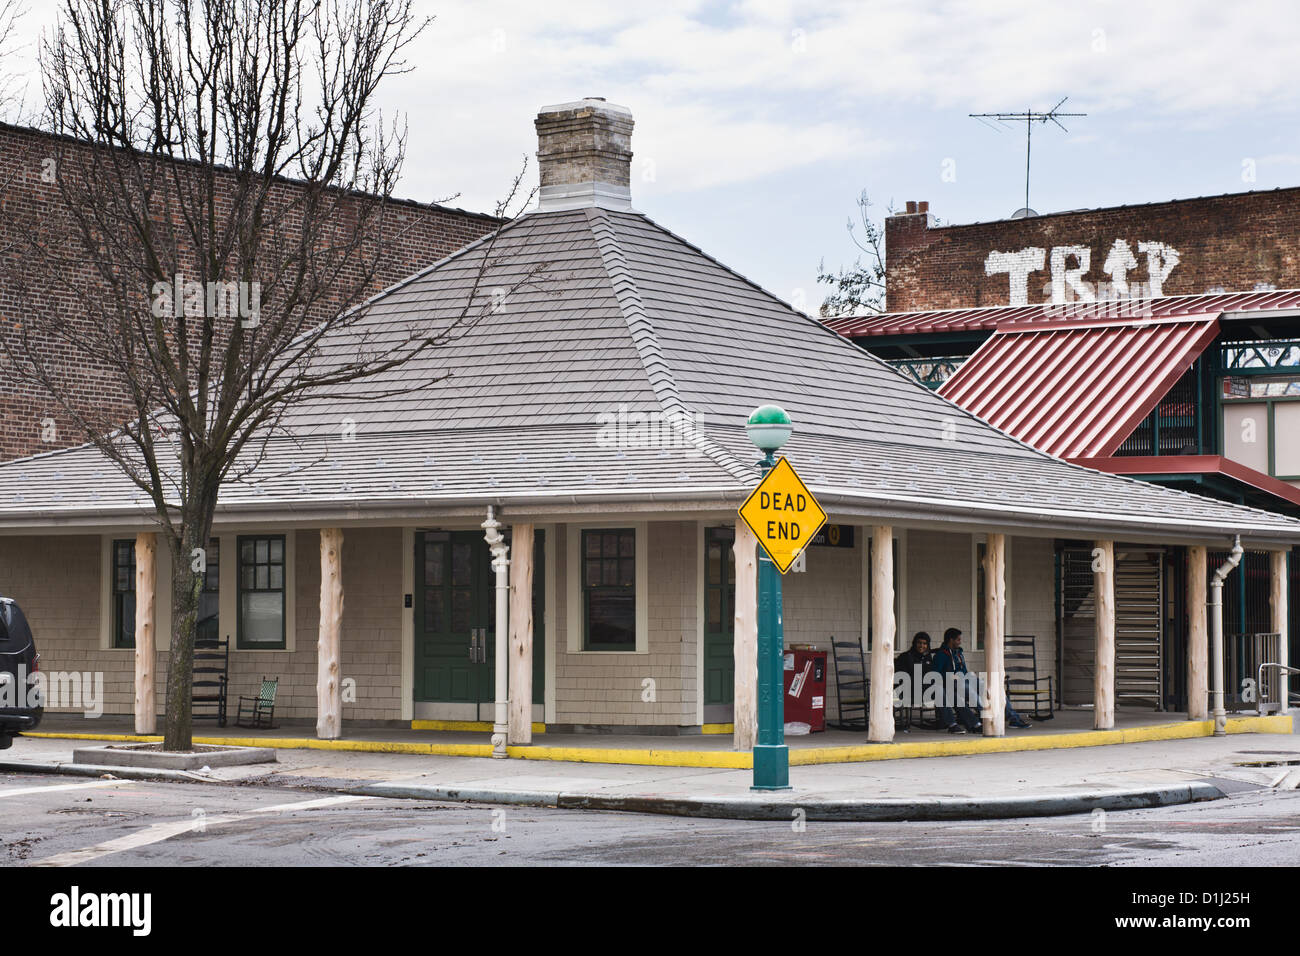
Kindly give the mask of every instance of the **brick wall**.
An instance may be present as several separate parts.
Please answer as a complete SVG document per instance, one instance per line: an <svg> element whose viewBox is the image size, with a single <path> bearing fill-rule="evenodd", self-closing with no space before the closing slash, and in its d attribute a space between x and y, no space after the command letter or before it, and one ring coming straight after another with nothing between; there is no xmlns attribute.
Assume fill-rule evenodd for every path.
<svg viewBox="0 0 1300 956"><path fill-rule="evenodd" d="M42 178L52 161L65 171L87 147L21 128L0 124L0 332L14 330L24 308L32 306L33 296L21 276L24 265L20 244L13 243L24 232L37 227L58 235L73 228L56 184ZM396 200L384 205L382 227L376 231L383 236L384 252L372 292L392 284L486 234L497 222L492 218L446 207ZM20 382L4 372L5 358L0 354L0 461L81 443L82 439L40 387ZM84 409L96 409L118 421L130 414L118 380L65 341L44 335L38 346L66 394ZM71 329L78 328L80 310L75 299L59 291L41 290L49 298L39 307L63 313ZM94 289L99 283L89 264L73 281ZM287 182L282 187L286 198L300 187ZM54 420L52 429L42 424L46 419Z"/></svg>
<svg viewBox="0 0 1300 956"><path fill-rule="evenodd" d="M1136 263L1125 272L1128 283L1148 283L1148 260L1138 243L1162 243L1176 250L1178 262L1160 284L1164 295L1198 294L1213 290L1249 291L1266 284L1280 289L1300 287L1300 187L1046 215L1025 219L935 227L923 211L886 218L887 308L889 312L1006 305L1011 301L1008 273L986 274L990 252L1012 253L1031 248L1044 250L1042 268L1027 275L1027 302L1052 302L1052 251L1054 247L1083 246L1089 250L1090 267L1080 278L1093 285L1112 282L1104 268L1117 240L1124 242ZM1079 268L1080 262L1072 256L1065 256L1058 271Z"/></svg>

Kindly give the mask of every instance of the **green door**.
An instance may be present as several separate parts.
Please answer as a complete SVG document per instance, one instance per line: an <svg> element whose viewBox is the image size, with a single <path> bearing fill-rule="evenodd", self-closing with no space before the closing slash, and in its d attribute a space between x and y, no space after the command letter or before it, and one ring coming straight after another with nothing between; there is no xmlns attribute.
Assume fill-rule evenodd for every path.
<svg viewBox="0 0 1300 956"><path fill-rule="evenodd" d="M415 701L475 704L479 717L492 716L479 705L495 702L495 575L491 568L491 553L480 531L428 531L416 533L414 617ZM544 553L543 532L535 533L533 597L534 627L533 701L541 703L544 692Z"/></svg>
<svg viewBox="0 0 1300 956"><path fill-rule="evenodd" d="M734 624L735 564L732 552L735 531L729 527L705 528L705 559L704 704L732 704L734 697Z"/></svg>
<svg viewBox="0 0 1300 956"><path fill-rule="evenodd" d="M475 704L492 699L492 671L484 665L491 660L493 641L483 636L491 633L494 615L492 600L493 579L488 548L479 532L427 532L416 533L415 656L415 700Z"/></svg>

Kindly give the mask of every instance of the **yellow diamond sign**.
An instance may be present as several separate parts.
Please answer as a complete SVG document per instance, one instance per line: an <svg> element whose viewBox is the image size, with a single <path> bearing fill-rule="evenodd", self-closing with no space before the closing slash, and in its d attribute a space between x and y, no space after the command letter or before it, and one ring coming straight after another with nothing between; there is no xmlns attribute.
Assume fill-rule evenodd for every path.
<svg viewBox="0 0 1300 956"><path fill-rule="evenodd" d="M737 512L753 532L783 575L824 524L827 515L786 459L782 456L754 490Z"/></svg>

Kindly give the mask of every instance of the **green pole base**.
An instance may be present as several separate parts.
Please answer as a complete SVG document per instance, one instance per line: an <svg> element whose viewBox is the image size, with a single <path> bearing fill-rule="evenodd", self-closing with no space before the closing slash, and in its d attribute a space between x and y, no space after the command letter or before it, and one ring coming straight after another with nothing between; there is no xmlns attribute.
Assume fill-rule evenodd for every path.
<svg viewBox="0 0 1300 956"><path fill-rule="evenodd" d="M791 789L789 782L789 754L787 744L774 745L756 744L753 749L753 790L778 790Z"/></svg>

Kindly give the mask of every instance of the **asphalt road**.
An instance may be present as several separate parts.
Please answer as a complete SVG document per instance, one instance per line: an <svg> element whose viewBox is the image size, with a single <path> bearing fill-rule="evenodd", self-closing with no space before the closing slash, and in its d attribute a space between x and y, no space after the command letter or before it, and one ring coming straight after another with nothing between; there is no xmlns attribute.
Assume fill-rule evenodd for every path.
<svg viewBox="0 0 1300 956"><path fill-rule="evenodd" d="M97 780L33 774L0 774L0 819L4 819L3 865L157 866L340 865L377 866L442 865L918 865L1259 866L1300 864L1300 791L1255 791L1209 803L1111 814L961 823L782 823L683 819L651 815L553 810L366 798L270 787Z"/></svg>

